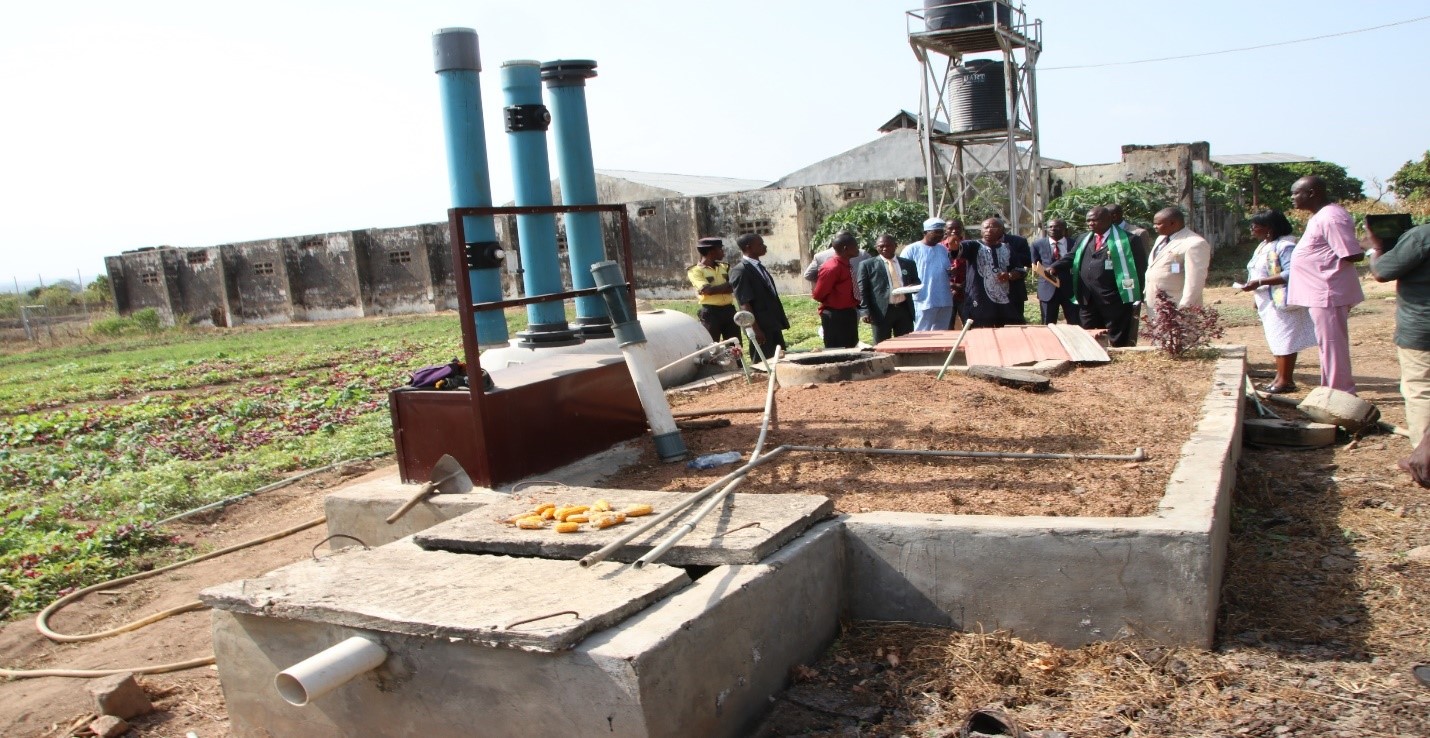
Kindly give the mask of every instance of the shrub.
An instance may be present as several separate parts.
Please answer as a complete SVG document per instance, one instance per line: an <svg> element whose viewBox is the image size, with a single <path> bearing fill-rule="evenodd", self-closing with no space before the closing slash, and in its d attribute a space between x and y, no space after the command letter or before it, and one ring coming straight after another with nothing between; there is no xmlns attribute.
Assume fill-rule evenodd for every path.
<svg viewBox="0 0 1430 738"><path fill-rule="evenodd" d="M1049 202L1045 210L1045 221L1057 218L1067 221L1070 231L1076 231L1084 223L1087 212L1097 206L1121 204L1125 218L1132 223L1151 224L1156 212L1172 204L1172 199L1166 188L1159 184L1144 182L1120 182L1074 189Z"/></svg>
<svg viewBox="0 0 1430 738"><path fill-rule="evenodd" d="M152 308L144 308L126 317L122 316L109 316L93 320L89 330L98 335L108 337L117 337L139 333L156 334L163 330L162 321L156 309Z"/></svg>
<svg viewBox="0 0 1430 738"><path fill-rule="evenodd" d="M1178 307L1165 290L1158 290L1154 298L1155 309L1141 317L1143 328L1142 335L1171 357L1181 357L1191 350L1209 345L1212 339L1220 338L1224 333L1217 310L1201 306Z"/></svg>
<svg viewBox="0 0 1430 738"><path fill-rule="evenodd" d="M827 247L835 234L846 229L853 233L864 250L873 253L875 242L880 235L887 232L901 245L919 240L923 235L922 224L929 216L926 204L896 199L888 199L870 203L860 203L841 209L824 220L811 239L810 252L815 253Z"/></svg>
<svg viewBox="0 0 1430 738"><path fill-rule="evenodd" d="M162 330L162 325L159 314L155 308L145 308L132 313L129 317L135 327L140 331L151 334L156 333Z"/></svg>
<svg viewBox="0 0 1430 738"><path fill-rule="evenodd" d="M1401 200L1422 199L1430 198L1430 150L1427 150L1419 162L1408 161L1393 174L1389 181L1390 190Z"/></svg>

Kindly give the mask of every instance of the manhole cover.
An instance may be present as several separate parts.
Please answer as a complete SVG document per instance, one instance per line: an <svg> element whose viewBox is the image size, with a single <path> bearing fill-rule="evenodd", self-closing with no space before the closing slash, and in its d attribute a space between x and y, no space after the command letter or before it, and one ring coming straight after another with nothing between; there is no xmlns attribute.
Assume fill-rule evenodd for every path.
<svg viewBox="0 0 1430 738"><path fill-rule="evenodd" d="M832 383L872 378L893 372L896 364L895 356L889 354L852 350L826 351L813 354L788 357L778 364L778 374L782 384Z"/></svg>

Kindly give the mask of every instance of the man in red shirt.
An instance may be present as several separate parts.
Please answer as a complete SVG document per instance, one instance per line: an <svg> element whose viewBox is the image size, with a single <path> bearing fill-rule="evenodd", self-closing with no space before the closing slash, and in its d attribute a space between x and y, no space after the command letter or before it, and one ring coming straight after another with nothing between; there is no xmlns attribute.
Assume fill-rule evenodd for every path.
<svg viewBox="0 0 1430 738"><path fill-rule="evenodd" d="M856 239L851 232L842 231L833 238L831 245L835 255L820 267L812 295L820 304L820 315L825 348L854 348L858 342L858 310L859 300L856 296L850 260L859 253L860 248Z"/></svg>

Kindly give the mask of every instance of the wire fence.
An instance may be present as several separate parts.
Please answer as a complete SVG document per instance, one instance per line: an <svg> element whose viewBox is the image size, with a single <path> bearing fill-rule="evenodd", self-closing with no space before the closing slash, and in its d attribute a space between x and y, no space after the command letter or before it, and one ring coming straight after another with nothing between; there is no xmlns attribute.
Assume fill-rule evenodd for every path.
<svg viewBox="0 0 1430 738"><path fill-rule="evenodd" d="M16 280L12 291L0 293L0 341L7 344L19 342L40 343L58 343L86 333L95 320L113 315L113 304L106 276L101 275L88 283L77 269L76 280L63 279L47 284L41 283L31 286L22 285Z"/></svg>

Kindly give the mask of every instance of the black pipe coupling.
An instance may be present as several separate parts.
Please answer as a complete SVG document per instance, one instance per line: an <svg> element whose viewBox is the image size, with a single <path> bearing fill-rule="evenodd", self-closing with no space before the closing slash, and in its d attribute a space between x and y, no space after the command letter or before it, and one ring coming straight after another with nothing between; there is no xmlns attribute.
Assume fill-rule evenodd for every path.
<svg viewBox="0 0 1430 738"><path fill-rule="evenodd" d="M489 241L485 242L474 242L465 244L466 258L469 269L490 269L500 267L505 257L506 253L499 242Z"/></svg>
<svg viewBox="0 0 1430 738"><path fill-rule="evenodd" d="M509 133L528 131L547 131L551 122L551 116L548 108L541 104L526 104L504 107L505 130Z"/></svg>

